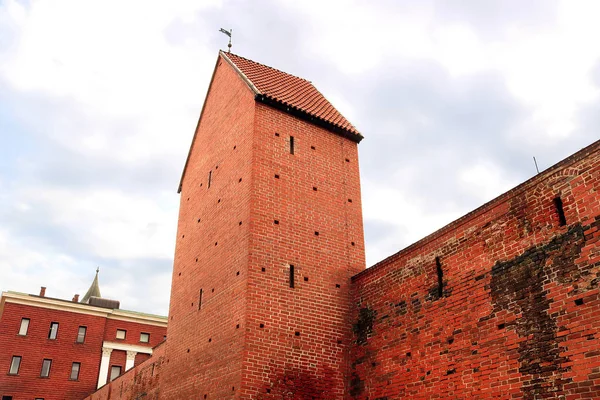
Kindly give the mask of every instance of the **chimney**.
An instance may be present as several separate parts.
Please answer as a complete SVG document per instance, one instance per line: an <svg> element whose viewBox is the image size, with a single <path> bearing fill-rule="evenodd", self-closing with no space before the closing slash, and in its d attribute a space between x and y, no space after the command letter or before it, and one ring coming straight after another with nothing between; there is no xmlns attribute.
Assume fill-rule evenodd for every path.
<svg viewBox="0 0 600 400"><path fill-rule="evenodd" d="M41 297L45 297L46 287L44 287L42 286L40 290L40 292L39 296Z"/></svg>
<svg viewBox="0 0 600 400"><path fill-rule="evenodd" d="M79 294L75 294L72 300L72 302L76 302L75 303L79 302Z"/></svg>

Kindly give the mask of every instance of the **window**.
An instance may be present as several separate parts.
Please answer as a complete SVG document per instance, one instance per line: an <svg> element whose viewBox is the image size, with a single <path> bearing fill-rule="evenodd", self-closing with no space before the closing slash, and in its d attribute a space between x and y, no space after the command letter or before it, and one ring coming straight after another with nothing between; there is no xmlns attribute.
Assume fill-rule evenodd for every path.
<svg viewBox="0 0 600 400"><path fill-rule="evenodd" d="M59 325L57 322L52 322L50 326L49 335L48 334L48 339L52 340L56 340L57 336L58 329Z"/></svg>
<svg viewBox="0 0 600 400"><path fill-rule="evenodd" d="M150 334L148 333L141 333L140 336L140 342L147 343L149 342Z"/></svg>
<svg viewBox="0 0 600 400"><path fill-rule="evenodd" d="M30 319L28 318L22 318L18 335L26 336L27 334L30 321Z"/></svg>
<svg viewBox="0 0 600 400"><path fill-rule="evenodd" d="M13 397L11 396L2 396L2 400L13 400Z"/></svg>
<svg viewBox="0 0 600 400"><path fill-rule="evenodd" d="M85 326L80 326L78 330L78 333L76 341L78 343L84 343L87 329Z"/></svg>
<svg viewBox="0 0 600 400"><path fill-rule="evenodd" d="M10 367L9 374L13 375L17 375L19 371L21 361L22 357L20 356L13 356L12 359Z"/></svg>
<svg viewBox="0 0 600 400"><path fill-rule="evenodd" d="M117 329L116 335L116 339L125 339L126 337L126 330Z"/></svg>
<svg viewBox="0 0 600 400"><path fill-rule="evenodd" d="M112 381L119 377L121 374L121 367L119 366L112 366L111 368L110 377L110 381Z"/></svg>
<svg viewBox="0 0 600 400"><path fill-rule="evenodd" d="M80 369L80 363L78 362L74 362L73 361L72 366L70 377L71 380L78 380L79 373Z"/></svg>
<svg viewBox="0 0 600 400"><path fill-rule="evenodd" d="M49 377L50 370L51 368L52 360L48 359L44 359L42 365L42 367L40 375L42 377Z"/></svg>

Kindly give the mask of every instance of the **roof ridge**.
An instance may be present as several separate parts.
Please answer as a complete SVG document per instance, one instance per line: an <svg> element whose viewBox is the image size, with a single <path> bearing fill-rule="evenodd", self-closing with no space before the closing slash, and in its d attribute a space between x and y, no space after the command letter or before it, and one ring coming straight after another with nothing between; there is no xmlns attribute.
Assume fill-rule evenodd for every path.
<svg viewBox="0 0 600 400"><path fill-rule="evenodd" d="M242 59L249 62L271 69L283 74L299 79L303 81L307 82L312 85L312 82L304 78L286 72L270 66L265 64L260 63L258 62L233 53L221 51L221 53L225 55L225 56L232 55L233 55Z"/></svg>

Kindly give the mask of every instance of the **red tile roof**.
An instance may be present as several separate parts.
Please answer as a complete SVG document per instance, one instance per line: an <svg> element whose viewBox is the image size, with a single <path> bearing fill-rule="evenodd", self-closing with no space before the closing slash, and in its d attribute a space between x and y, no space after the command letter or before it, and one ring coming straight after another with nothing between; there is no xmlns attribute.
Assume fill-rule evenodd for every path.
<svg viewBox="0 0 600 400"><path fill-rule="evenodd" d="M274 103L296 111L317 119L329 126L343 130L346 136L356 141L360 141L363 137L358 131L309 81L289 74L231 53L220 52L222 56L228 60L240 73L257 95L257 99L266 99L270 104Z"/></svg>

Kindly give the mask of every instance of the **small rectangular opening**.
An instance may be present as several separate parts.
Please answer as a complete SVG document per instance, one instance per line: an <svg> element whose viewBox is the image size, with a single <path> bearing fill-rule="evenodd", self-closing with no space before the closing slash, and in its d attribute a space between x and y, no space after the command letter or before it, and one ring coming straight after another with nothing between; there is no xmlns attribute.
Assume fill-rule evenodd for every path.
<svg viewBox="0 0 600 400"><path fill-rule="evenodd" d="M213 170L209 171L208 180L208 188L210 188L212 179L212 171Z"/></svg>
<svg viewBox="0 0 600 400"><path fill-rule="evenodd" d="M202 309L201 308L202 303L203 289L200 289L199 294L198 306L198 310Z"/></svg>
<svg viewBox="0 0 600 400"><path fill-rule="evenodd" d="M294 270L294 266L292 265L290 265L289 272L289 282L290 288L294 288Z"/></svg>
<svg viewBox="0 0 600 400"><path fill-rule="evenodd" d="M437 257L435 258L436 266L437 280L438 285L437 290L438 297L442 297L443 295L443 272L440 259L441 258Z"/></svg>
<svg viewBox="0 0 600 400"><path fill-rule="evenodd" d="M554 200L554 204L559 218L559 226L565 226L567 223L563 207L563 203L561 198L557 196Z"/></svg>
<svg viewBox="0 0 600 400"><path fill-rule="evenodd" d="M294 155L294 146L295 148L294 138L293 136L290 136L290 154Z"/></svg>

